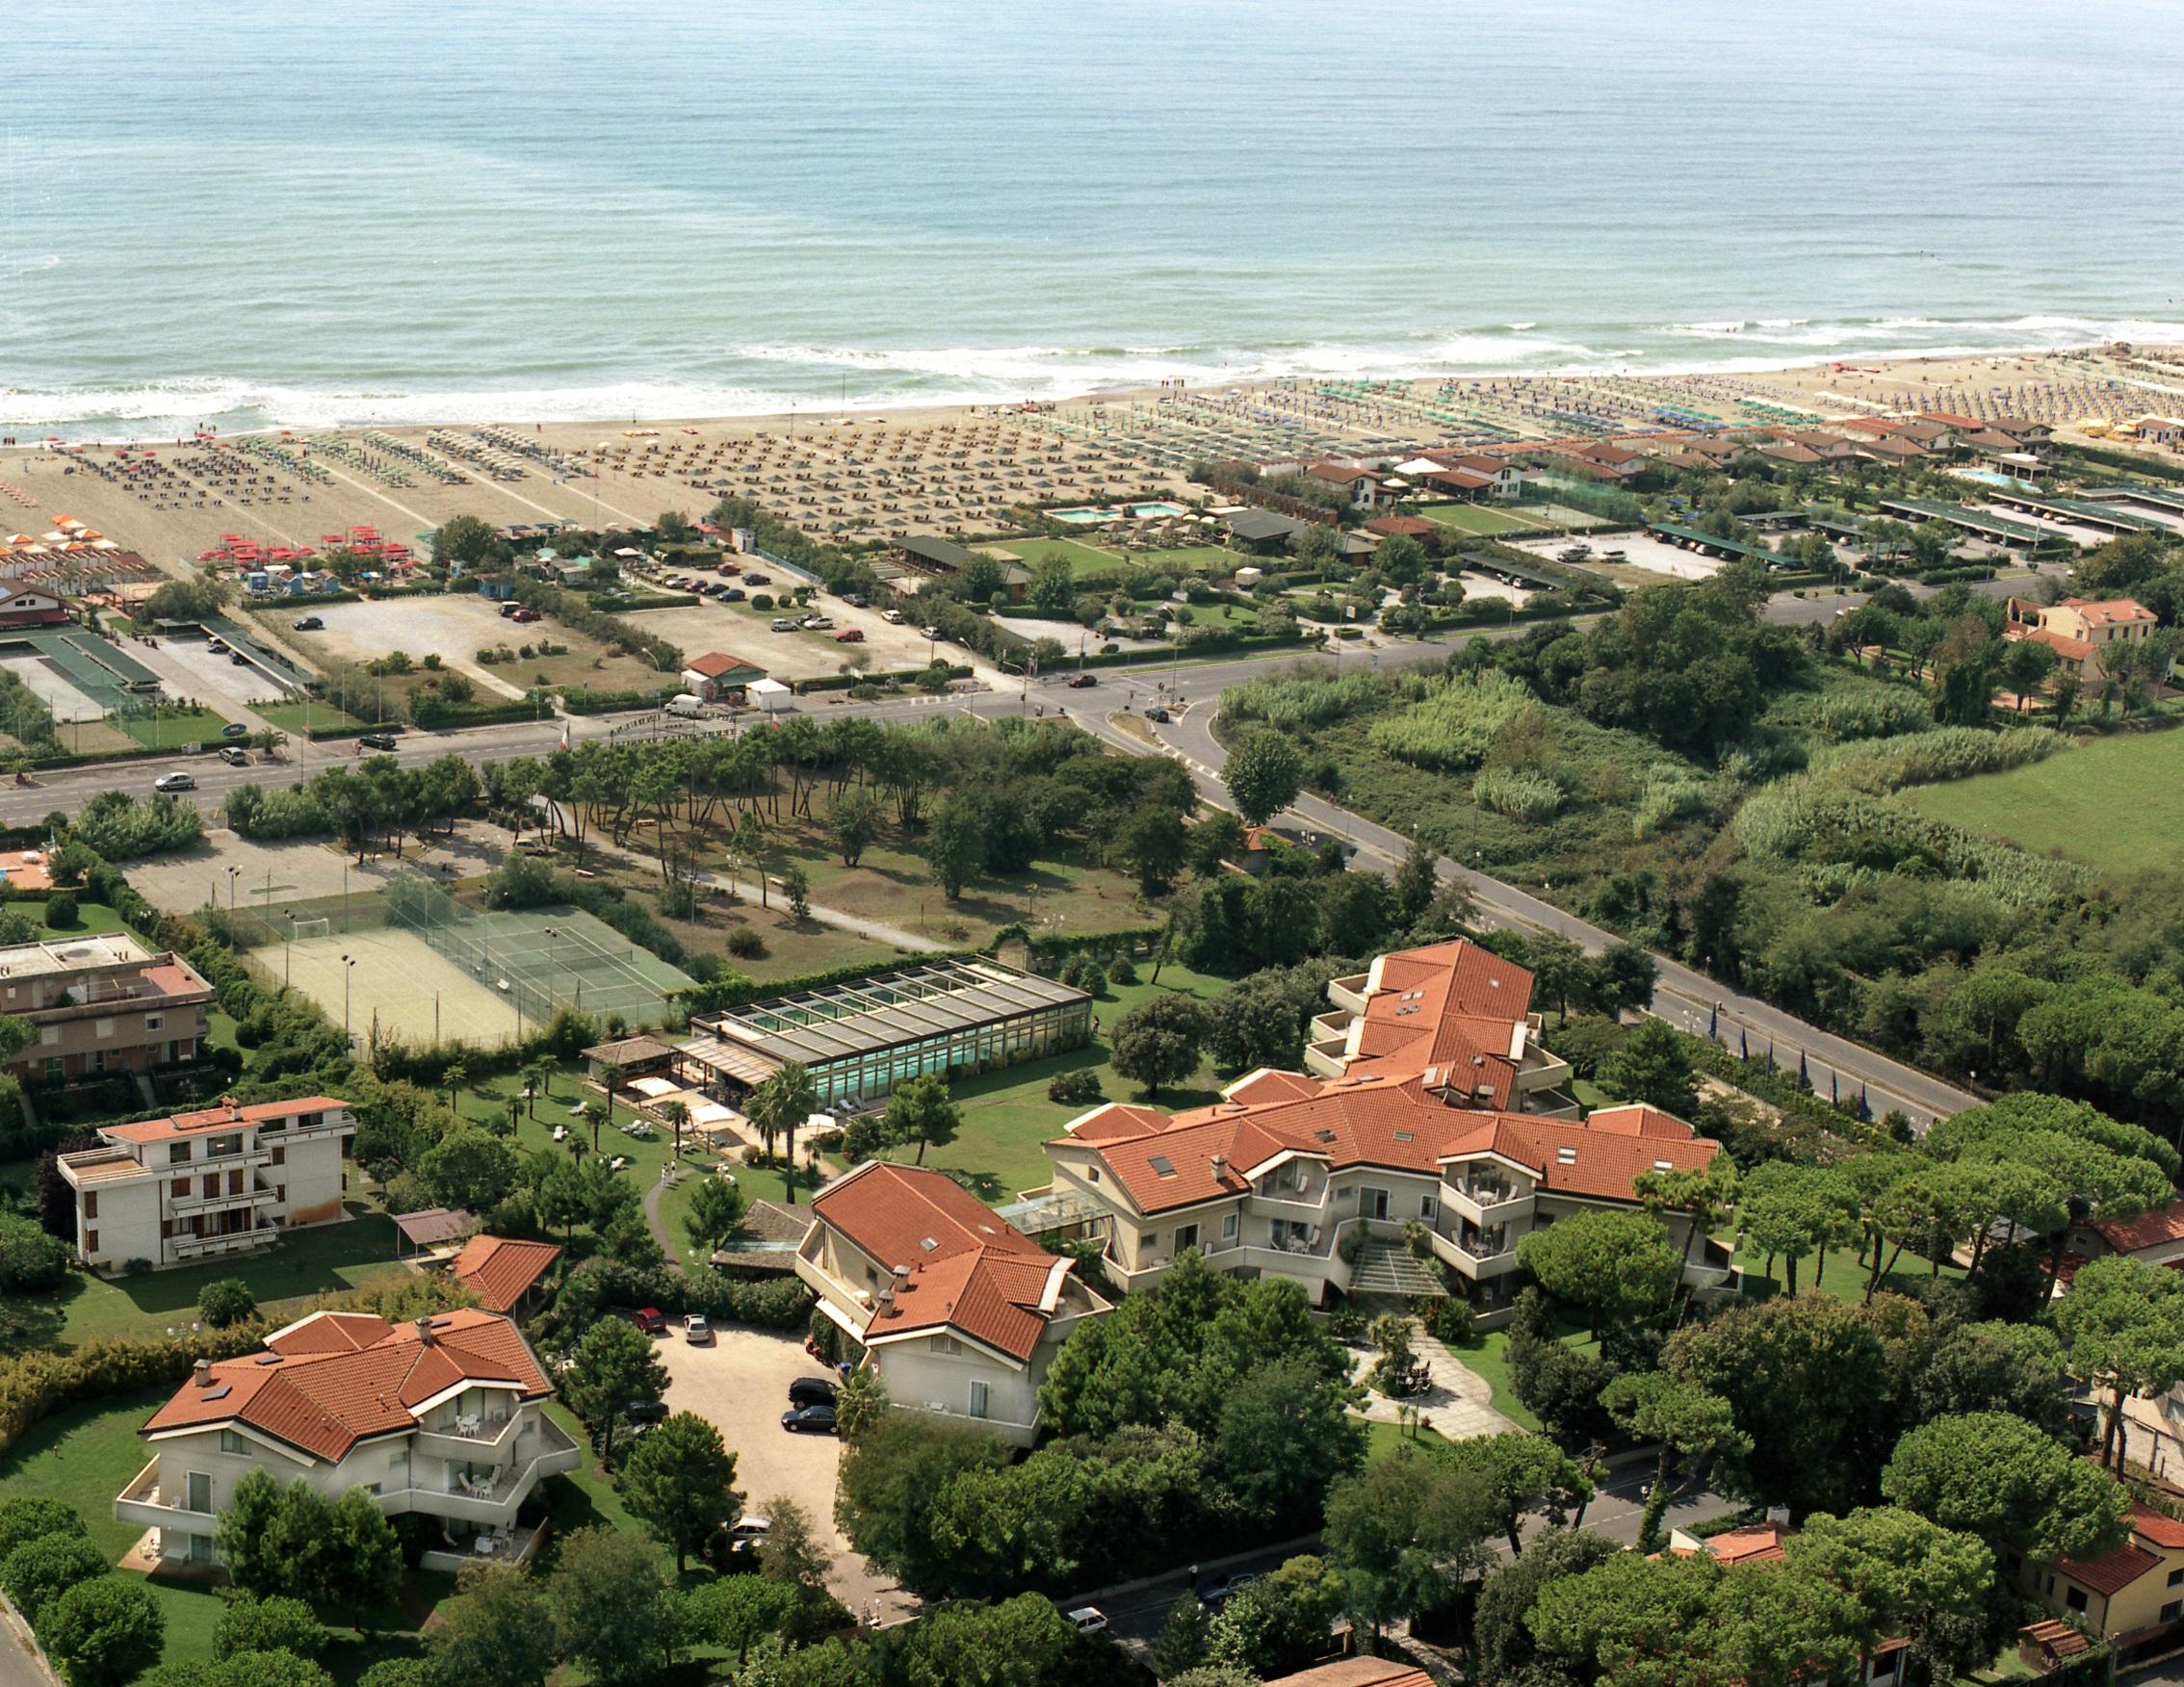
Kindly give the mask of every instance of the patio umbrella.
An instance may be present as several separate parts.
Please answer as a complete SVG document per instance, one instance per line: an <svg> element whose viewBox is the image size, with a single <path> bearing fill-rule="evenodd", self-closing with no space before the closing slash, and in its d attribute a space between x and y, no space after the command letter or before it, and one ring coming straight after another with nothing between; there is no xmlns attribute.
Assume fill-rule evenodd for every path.
<svg viewBox="0 0 2184 1687"><path fill-rule="evenodd" d="M1799 1077L1801 1085L1808 1090L1810 1086L1807 1057L1805 1051L1801 1050L1799 1061Z"/></svg>
<svg viewBox="0 0 2184 1687"><path fill-rule="evenodd" d="M1709 1042L1719 1041L1718 1034L1719 1005L1718 1003L1710 1010L1708 1031L1707 1035Z"/></svg>
<svg viewBox="0 0 2184 1687"><path fill-rule="evenodd" d="M1831 1104L1839 1105L1838 1074L1831 1069Z"/></svg>
<svg viewBox="0 0 2184 1687"><path fill-rule="evenodd" d="M1872 1117L1865 1085L1861 1080L1861 1084L1857 1112L1861 1122L1870 1122Z"/></svg>
<svg viewBox="0 0 2184 1687"><path fill-rule="evenodd" d="M1746 1031L1740 1026L1739 1037L1739 1060L1750 1060L1748 1038Z"/></svg>

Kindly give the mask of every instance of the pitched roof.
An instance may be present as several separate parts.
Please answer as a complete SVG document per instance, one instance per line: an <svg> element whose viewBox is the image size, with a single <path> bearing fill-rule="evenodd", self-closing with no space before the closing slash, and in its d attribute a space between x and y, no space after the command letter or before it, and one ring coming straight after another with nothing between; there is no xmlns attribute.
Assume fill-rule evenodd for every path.
<svg viewBox="0 0 2184 1687"><path fill-rule="evenodd" d="M2090 1561L2079 1561L2065 1557L2056 1561L2060 1573L2095 1593L2112 1596L2161 1565L2163 1559L2133 1542L2128 1542Z"/></svg>
<svg viewBox="0 0 2184 1687"><path fill-rule="evenodd" d="M561 1245L481 1234L469 1238L449 1267L451 1275L479 1294L481 1304L487 1311L508 1312L539 1280L562 1252Z"/></svg>
<svg viewBox="0 0 2184 1687"><path fill-rule="evenodd" d="M2062 599L2058 607L2075 610L2088 623L2095 625L2121 625L2155 622L2158 618L2153 612L2131 599L2092 600L2070 597Z"/></svg>
<svg viewBox="0 0 2184 1687"><path fill-rule="evenodd" d="M763 675L767 670L760 664L731 653L713 651L689 659L686 662L686 671L695 672L709 679L717 679L725 675L741 672Z"/></svg>
<svg viewBox="0 0 2184 1687"><path fill-rule="evenodd" d="M2184 1550L2184 1522L2141 1504L2134 1504L2131 1509L2134 1533L2156 1548L2167 1550Z"/></svg>
<svg viewBox="0 0 2184 1687"><path fill-rule="evenodd" d="M1023 1361L1032 1357L1072 1262L1049 1254L942 1173L870 1160L813 1199L814 1215L885 1267L908 1269L868 1321L866 1342L948 1328Z"/></svg>
<svg viewBox="0 0 2184 1687"><path fill-rule="evenodd" d="M482 1311L467 1310L398 1326L369 1314L317 1313L268 1337L267 1352L212 1363L202 1377L186 1382L141 1428L142 1435L240 1422L320 1459L337 1463L362 1440L416 1427L419 1408L469 1381L507 1385L526 1399L549 1396L553 1387L510 1320Z"/></svg>
<svg viewBox="0 0 2184 1687"><path fill-rule="evenodd" d="M2059 658L2081 663L2093 655L2093 647L2090 642L2070 637L2043 626L2005 625L2004 634L2005 639L2025 639L2042 644L2055 651Z"/></svg>
<svg viewBox="0 0 2184 1687"><path fill-rule="evenodd" d="M1267 1681L1264 1687L1432 1687L1432 1676L1403 1661L1360 1656L1340 1659Z"/></svg>
<svg viewBox="0 0 2184 1687"><path fill-rule="evenodd" d="M2148 1211L2129 1222L2110 1221L2096 1222L2093 1228L2115 1252L2125 1254L2184 1239L2184 1203L2173 1204Z"/></svg>

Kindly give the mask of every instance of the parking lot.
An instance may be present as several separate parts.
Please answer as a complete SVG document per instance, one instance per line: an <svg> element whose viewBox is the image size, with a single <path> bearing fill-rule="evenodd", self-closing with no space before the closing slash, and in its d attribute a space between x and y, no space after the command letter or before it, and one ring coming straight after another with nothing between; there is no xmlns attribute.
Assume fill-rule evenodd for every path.
<svg viewBox="0 0 2184 1687"><path fill-rule="evenodd" d="M792 1434L780 1426L791 1381L827 1374L793 1337L733 1327L717 1327L713 1346L692 1346L683 1339L679 1326L659 1342L660 1355L671 1377L664 1403L673 1411L690 1411L715 1424L738 1461L738 1483L748 1512L765 1516L767 1501L778 1494L802 1506L837 1549L828 1588L865 1622L871 1622L876 1602L882 1621L894 1621L916 1610L916 1600L890 1578L872 1573L834 1527L834 1503L841 1444L832 1435Z"/></svg>
<svg viewBox="0 0 2184 1687"><path fill-rule="evenodd" d="M869 655L873 671L897 672L925 667L932 657L986 668L960 646L944 641L931 645L923 636L914 599L901 607L902 622L890 624L882 611L892 606L883 598L861 610L823 589L813 598L810 611L788 609L753 610L747 602L729 604L710 599L691 609L640 611L627 618L675 640L690 653L715 648L735 653L766 668L769 676L786 682L837 674L851 650L861 649ZM807 612L822 614L835 624L828 631L773 633L771 621ZM678 578L714 579L706 570L669 570L652 578L666 590ZM778 594L802 583L777 575L757 592ZM839 643L836 635L853 629L866 635L862 643Z"/></svg>
<svg viewBox="0 0 2184 1687"><path fill-rule="evenodd" d="M308 612L324 620L323 631L288 634L289 640L322 663L343 662L363 664L399 649L420 662L427 653L437 653L445 663L475 681L484 697L521 697L523 687L475 662L475 651L511 641L511 635L524 631L501 617L498 605L471 592L310 607ZM557 626L551 630L556 640L569 642L567 632Z"/></svg>

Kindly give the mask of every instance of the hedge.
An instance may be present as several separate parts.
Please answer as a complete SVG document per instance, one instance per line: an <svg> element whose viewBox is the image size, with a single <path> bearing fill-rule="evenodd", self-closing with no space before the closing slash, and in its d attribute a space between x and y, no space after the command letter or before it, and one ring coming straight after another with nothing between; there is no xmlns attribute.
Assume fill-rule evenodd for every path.
<svg viewBox="0 0 2184 1687"><path fill-rule="evenodd" d="M603 592L596 595L599 600L611 599L612 601L595 601L594 607L611 613L617 613L664 609L697 608L703 600L695 594L668 593L643 593L622 594Z"/></svg>
<svg viewBox="0 0 2184 1687"><path fill-rule="evenodd" d="M421 693L412 700L411 711L414 722L421 730L445 731L541 718L541 707L530 700L507 700L497 703L447 704L430 695Z"/></svg>
<svg viewBox="0 0 2184 1687"><path fill-rule="evenodd" d="M0 1454L13 1447L28 1430L55 1411L69 1405L137 1392L159 1385L176 1386L191 1375L196 1360L229 1360L259 1347L269 1326L255 1319L221 1330L203 1330L187 1337L145 1340L94 1338L66 1356L37 1350L0 1358Z"/></svg>
<svg viewBox="0 0 2184 1687"><path fill-rule="evenodd" d="M580 690L564 691L559 694L559 707L566 713L581 715L591 715L658 707L663 697L674 694L665 687L648 691L625 690Z"/></svg>
<svg viewBox="0 0 2184 1687"><path fill-rule="evenodd" d="M866 978L902 966L900 959L878 962L851 963L762 983L739 975L691 986L674 993L675 998L696 1013L746 1005L757 1000L796 994ZM929 961L973 959L984 955L981 949L921 950L909 958L919 965Z"/></svg>
<svg viewBox="0 0 2184 1687"><path fill-rule="evenodd" d="M400 733L407 729L400 722L384 721L345 727L315 728L304 736L313 743L355 739L370 733Z"/></svg>
<svg viewBox="0 0 2184 1687"><path fill-rule="evenodd" d="M1173 643L1152 650L1130 650L1086 655L1080 662L1083 667L1134 665L1179 660L1196 660L1211 656L1241 654L1299 646L1317 641L1319 635L1299 631L1285 635L1217 635Z"/></svg>
<svg viewBox="0 0 2184 1687"><path fill-rule="evenodd" d="M793 688L797 695L839 689L846 689L861 684L884 685L889 684L913 685L932 674L931 666L914 669L822 676L793 682ZM949 681L971 678L973 671L967 664L941 664Z"/></svg>

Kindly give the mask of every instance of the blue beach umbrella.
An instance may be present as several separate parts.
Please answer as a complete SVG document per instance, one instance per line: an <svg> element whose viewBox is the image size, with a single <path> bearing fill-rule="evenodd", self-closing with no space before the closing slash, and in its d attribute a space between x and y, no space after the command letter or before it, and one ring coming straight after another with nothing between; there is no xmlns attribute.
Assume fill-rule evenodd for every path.
<svg viewBox="0 0 2184 1687"><path fill-rule="evenodd" d="M1739 1033L1740 1038L1739 1056L1741 1060L1750 1060L1748 1038L1745 1030L1741 1026Z"/></svg>
<svg viewBox="0 0 2184 1687"><path fill-rule="evenodd" d="M1807 1089L1811 1088L1808 1073L1807 1061L1805 1051L1801 1050L1798 1072L1801 1086Z"/></svg>
<svg viewBox="0 0 2184 1687"><path fill-rule="evenodd" d="M1719 1006L1718 1002L1710 1011L1709 1020L1708 1038L1709 1042L1719 1041L1718 1034Z"/></svg>
<svg viewBox="0 0 2184 1687"><path fill-rule="evenodd" d="M1831 1104L1839 1106L1838 1074L1831 1069Z"/></svg>

